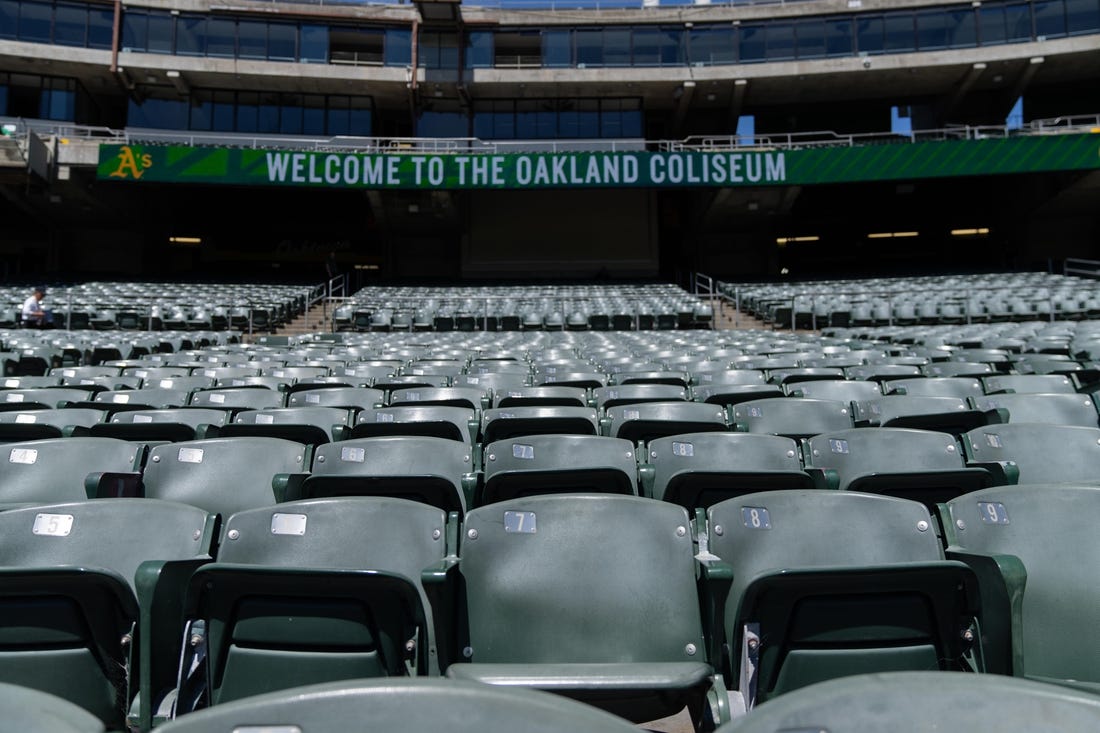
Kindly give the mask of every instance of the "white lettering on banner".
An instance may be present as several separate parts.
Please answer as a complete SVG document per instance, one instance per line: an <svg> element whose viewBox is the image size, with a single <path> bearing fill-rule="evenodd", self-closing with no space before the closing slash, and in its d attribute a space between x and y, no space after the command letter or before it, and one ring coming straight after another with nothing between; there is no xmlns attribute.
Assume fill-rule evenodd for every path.
<svg viewBox="0 0 1100 733"><path fill-rule="evenodd" d="M471 187L522 188L532 186L581 187L647 184L652 185L728 185L786 182L786 156L783 152L655 153L648 155L648 180L640 176L639 155L635 153L475 155L450 156L442 155L404 157L388 155L350 155L266 152L268 181L279 183L390 187L440 187L446 185L451 174L450 185L460 188Z"/></svg>
<svg viewBox="0 0 1100 733"><path fill-rule="evenodd" d="M364 155L363 164L363 182L372 185L381 185L383 182L383 158L380 156L375 156L373 160Z"/></svg>
<svg viewBox="0 0 1100 733"><path fill-rule="evenodd" d="M442 185L445 179L445 172L443 160L437 157L429 160L428 173L429 181L431 185L436 186Z"/></svg>

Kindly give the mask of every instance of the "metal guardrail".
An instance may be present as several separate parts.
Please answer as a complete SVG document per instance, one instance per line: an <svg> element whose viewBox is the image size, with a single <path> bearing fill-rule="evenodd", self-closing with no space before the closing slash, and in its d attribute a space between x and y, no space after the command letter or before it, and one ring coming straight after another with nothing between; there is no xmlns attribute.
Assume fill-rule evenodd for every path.
<svg viewBox="0 0 1100 733"><path fill-rule="evenodd" d="M1100 279L1100 261L1095 260L1072 258L1068 258L1063 263L1063 275L1078 276Z"/></svg>
<svg viewBox="0 0 1100 733"><path fill-rule="evenodd" d="M721 135L693 136L678 140L649 140L630 138L487 141L472 137L446 138L328 136L324 137L219 133L133 128L117 129L26 118L0 117L0 123L14 126L8 137L25 138L31 132L45 136L110 144L139 144L282 149L325 152L471 154L498 154L520 152L589 152L651 151L674 152L736 150L790 150L817 147L848 147L885 144L902 144L929 141L969 140L1055 134L1100 133L1099 114L1066 116L1034 120L1023 126L983 126L955 125L926 130L915 130L905 135L886 132L845 134L829 131L751 135Z"/></svg>

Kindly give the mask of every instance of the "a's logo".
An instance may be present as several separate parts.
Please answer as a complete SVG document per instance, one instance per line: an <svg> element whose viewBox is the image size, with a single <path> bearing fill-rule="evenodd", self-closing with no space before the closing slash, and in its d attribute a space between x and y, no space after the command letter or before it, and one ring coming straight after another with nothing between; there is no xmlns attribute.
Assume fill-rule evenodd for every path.
<svg viewBox="0 0 1100 733"><path fill-rule="evenodd" d="M118 165L116 169L108 175L111 177L140 179L144 173L152 164L152 160L151 155L147 153L136 156L131 146L122 146L118 158Z"/></svg>

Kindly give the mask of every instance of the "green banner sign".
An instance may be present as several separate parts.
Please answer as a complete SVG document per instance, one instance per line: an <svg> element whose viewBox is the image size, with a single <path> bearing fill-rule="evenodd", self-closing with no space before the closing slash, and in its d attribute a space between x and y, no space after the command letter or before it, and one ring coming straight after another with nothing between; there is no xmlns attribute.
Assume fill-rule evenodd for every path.
<svg viewBox="0 0 1100 733"><path fill-rule="evenodd" d="M394 189L488 189L724 187L774 185L799 185L1019 173L1100 168L1100 134L1070 134L974 140L907 143L802 149L668 152L593 152L478 154L420 154L414 151L379 154L146 145L100 145L97 175L98 179L152 182Z"/></svg>

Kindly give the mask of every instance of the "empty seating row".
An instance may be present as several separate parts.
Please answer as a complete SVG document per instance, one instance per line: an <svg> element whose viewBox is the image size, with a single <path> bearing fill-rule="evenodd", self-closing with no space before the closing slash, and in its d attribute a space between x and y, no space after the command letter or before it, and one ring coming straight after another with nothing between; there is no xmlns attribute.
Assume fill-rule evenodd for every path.
<svg viewBox="0 0 1100 733"><path fill-rule="evenodd" d="M554 692L639 724L687 709L700 731L728 723L730 695L742 697L749 714L815 683L856 674L910 670L1012 675L1082 689L1098 685L1094 591L1087 559L1097 548L1091 518L1100 507L1100 487L1069 484L1022 484L981 489L930 509L917 501L866 493L807 489L745 494L697 512L644 497L575 493L524 497L474 509L463 517L424 504L390 497L344 497L302 500L237 512L222 520L196 507L160 499L97 499L0 511L0 681L63 696L116 729L127 722L143 730L256 696L307 685L380 677L432 677Z"/></svg>
<svg viewBox="0 0 1100 733"><path fill-rule="evenodd" d="M618 437L554 432L508 436L481 446L436 435L390 434L313 444L263 432L174 441L85 436L10 442L0 449L0 506L67 501L91 497L144 496L187 502L221 514L293 499L342 495L383 495L409 498L456 512L513 498L549 493L586 491L650 497L695 510L741 494L767 490L816 487L887 494L919 500L929 506L984 486L1040 482L1100 483L1100 428L1038 423L1006 423L983 426L958 434L916 428L868 427L833 430L796 440L785 436L712 430L675 433L637 442Z"/></svg>

